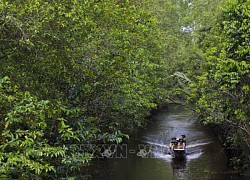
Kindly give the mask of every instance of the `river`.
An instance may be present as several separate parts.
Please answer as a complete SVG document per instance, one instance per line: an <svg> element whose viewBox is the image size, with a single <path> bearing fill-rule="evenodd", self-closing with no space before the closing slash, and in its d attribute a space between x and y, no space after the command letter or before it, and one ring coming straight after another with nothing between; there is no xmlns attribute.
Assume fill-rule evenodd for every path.
<svg viewBox="0 0 250 180"><path fill-rule="evenodd" d="M172 106L152 117L152 119L145 130L141 131L136 139L137 140L132 140L127 144L116 146L109 146L110 154L106 154L106 158L96 158L88 169L87 172L89 179L108 180L168 180L172 179L181 180L197 180L213 180L248 179L243 177L239 177L231 173L230 169L227 166L227 160L223 148L212 131L196 122L196 120L190 111L180 106ZM187 146L187 155L185 160L176 160L166 153L166 150L172 137L181 136L182 134L186 134Z"/></svg>

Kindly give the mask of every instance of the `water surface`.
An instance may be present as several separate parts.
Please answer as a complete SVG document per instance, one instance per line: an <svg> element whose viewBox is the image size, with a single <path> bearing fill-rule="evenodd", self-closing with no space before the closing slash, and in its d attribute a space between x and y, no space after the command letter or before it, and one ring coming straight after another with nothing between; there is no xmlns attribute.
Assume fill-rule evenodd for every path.
<svg viewBox="0 0 250 180"><path fill-rule="evenodd" d="M227 160L223 149L216 136L208 129L196 122L195 118L189 110L179 106L173 106L152 117L152 119L145 130L141 131L139 137L128 144L125 144L113 154L112 158L97 158L93 161L93 165L89 167L88 172L90 179L117 180L168 180L173 179L182 180L203 180L207 179L211 180L248 179L245 177L239 177L231 173L227 166ZM172 137L181 136L182 134L186 134L187 144L187 155L185 160L176 160L166 153L170 141ZM114 152L112 148L110 152Z"/></svg>

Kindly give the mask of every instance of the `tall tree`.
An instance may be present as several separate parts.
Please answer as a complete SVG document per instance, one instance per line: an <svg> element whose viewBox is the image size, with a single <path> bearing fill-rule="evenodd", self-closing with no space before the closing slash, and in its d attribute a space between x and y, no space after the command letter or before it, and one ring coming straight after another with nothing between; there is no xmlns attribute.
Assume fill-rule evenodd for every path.
<svg viewBox="0 0 250 180"><path fill-rule="evenodd" d="M11 1L3 0L0 3L0 59L1 63L0 70L0 78L4 80L7 75L12 83L11 89L17 88L20 95L15 95L10 107L3 108L8 100L1 101L0 107L4 110L0 117L1 127L1 156L4 160L1 171L6 174L11 173L13 169L19 169L16 175L28 172L27 176L34 173L46 175L46 171L52 171L63 162L71 165L83 163L91 158L88 153L90 149L84 150L88 157L78 158L77 150L64 148L62 145L109 142L120 143L124 137L129 137L123 133L130 133L137 127L143 124L151 109L156 107L163 95L161 82L163 78L162 67L160 35L155 18L140 4L134 5L128 1L112 0L99 1L59 0L50 1L36 0L32 1L26 0L22 1L16 0ZM26 159L24 164L19 163L23 160L13 161L10 157L17 157L29 150L33 151ZM8 130L12 132L13 136L17 137L14 142L11 137L7 135ZM49 146L53 152L47 157L46 150ZM37 168L28 164L32 158ZM11 98L7 92L3 91L1 95ZM17 116L9 117L9 115L17 113L20 119L16 120ZM17 147L24 142L23 148L20 152ZM29 105L28 111L23 110ZM7 142L9 148L4 148ZM55 161L49 161L55 156ZM29 140L30 144L24 144ZM62 154L56 154L56 150ZM26 120L31 122L27 125ZM14 147L11 151L10 145ZM73 155L68 157L68 153Z"/></svg>
<svg viewBox="0 0 250 180"><path fill-rule="evenodd" d="M204 123L216 124L220 126L226 135L226 144L239 152L238 157L233 157L233 161L235 168L240 166L243 170L249 162L249 150L250 146L249 142L250 138L250 128L249 124L250 114L249 108L250 103L249 101L250 81L249 72L250 68L249 57L249 49L250 44L249 31L250 27L248 22L250 18L249 11L250 5L249 1L239 0L232 1L227 1L225 4L222 12L218 19L217 23L204 43L204 49L206 53L206 63L204 63L204 69L205 71L202 76L198 77L197 83L192 85L195 90L193 95L197 98L196 103L197 112L202 118ZM239 159L242 155L247 158Z"/></svg>

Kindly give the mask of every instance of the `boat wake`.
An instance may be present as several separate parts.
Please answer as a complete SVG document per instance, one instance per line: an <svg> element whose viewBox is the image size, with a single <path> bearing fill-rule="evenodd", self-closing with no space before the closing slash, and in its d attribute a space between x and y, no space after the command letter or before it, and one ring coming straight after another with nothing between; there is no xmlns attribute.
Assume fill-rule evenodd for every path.
<svg viewBox="0 0 250 180"><path fill-rule="evenodd" d="M192 148L201 146L206 145L212 143L210 142L204 142L206 143L201 143L191 144L187 145L187 148Z"/></svg>
<svg viewBox="0 0 250 180"><path fill-rule="evenodd" d="M160 152L153 152L153 157L156 158L162 159L168 162L171 162L172 160L172 156L168 154Z"/></svg>
<svg viewBox="0 0 250 180"><path fill-rule="evenodd" d="M164 144L153 142L151 142L145 141L145 143L155 146L163 147L168 148L170 147Z"/></svg>
<svg viewBox="0 0 250 180"><path fill-rule="evenodd" d="M167 151L169 147L168 145L156 142L149 141L145 141L143 142L147 144L151 147L152 151L152 157L155 158L159 158L164 160L168 162L171 162L172 160L172 156L168 154L168 151ZM210 141L208 142L203 142L191 144L187 145L187 151L186 160L191 160L199 158L203 153L203 151L201 147L205 145L212 143Z"/></svg>
<svg viewBox="0 0 250 180"><path fill-rule="evenodd" d="M188 152L186 157L188 161L189 160L190 160L199 158L203 153L201 150L200 152L196 152L192 153L189 154Z"/></svg>

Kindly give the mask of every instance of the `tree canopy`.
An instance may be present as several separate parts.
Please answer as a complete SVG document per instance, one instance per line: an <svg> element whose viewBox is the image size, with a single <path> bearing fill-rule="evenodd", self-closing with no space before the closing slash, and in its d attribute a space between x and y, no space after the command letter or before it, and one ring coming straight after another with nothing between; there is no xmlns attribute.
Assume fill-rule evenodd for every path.
<svg viewBox="0 0 250 180"><path fill-rule="evenodd" d="M243 170L249 159L249 152L243 149L249 149L250 129L250 103L249 52L250 48L249 17L250 2L246 0L195 0L191 1L185 0L148 1L133 0L32 0L0 0L0 7L0 161L0 178L9 177L23 179L40 177L45 178L65 177L75 170L87 165L100 149L93 149L86 146L82 149L82 144L113 143L120 143L127 139L139 127L145 126L145 118L150 115L151 110L162 104L176 99L189 100L203 123L216 125L224 130L226 147L241 149L238 156L233 158L234 166L241 166Z"/></svg>
<svg viewBox="0 0 250 180"><path fill-rule="evenodd" d="M139 4L136 5L128 1L113 0L97 1L60 0L48 1L37 0L31 1L13 1L1 0L0 5L0 58L1 64L0 69L1 87L0 85L1 100L0 104L1 110L0 128L1 136L0 140L1 154L0 169L1 173L13 177L23 177L27 178L36 174L44 177L53 172L62 164L76 168L85 164L94 156L86 149L84 154L78 154L77 146L73 148L72 144L104 143L108 142L119 143L138 127L142 126L151 109L156 107L158 103L164 97L161 83L163 77L162 68L160 31L157 27L157 20Z"/></svg>
<svg viewBox="0 0 250 180"><path fill-rule="evenodd" d="M202 75L197 77L197 82L190 85L193 90L192 97L196 105L196 111L205 124L215 124L221 126L225 137L225 144L227 148L235 149L238 151L237 156L233 157L233 166L245 169L249 163L249 151L250 146L249 142L250 138L250 128L249 124L250 116L250 102L249 89L250 83L249 74L250 66L249 57L250 42L249 33L250 27L249 23L250 16L249 11L250 5L249 1L239 0L235 0L225 2L221 12L216 23L205 39L203 39L203 43L201 47L204 49L206 60L203 64L203 71Z"/></svg>

